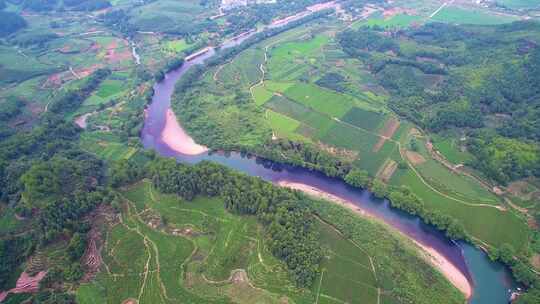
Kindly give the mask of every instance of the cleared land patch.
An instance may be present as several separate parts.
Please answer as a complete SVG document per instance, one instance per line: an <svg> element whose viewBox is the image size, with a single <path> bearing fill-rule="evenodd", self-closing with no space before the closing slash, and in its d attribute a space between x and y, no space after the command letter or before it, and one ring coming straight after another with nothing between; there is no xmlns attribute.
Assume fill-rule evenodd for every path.
<svg viewBox="0 0 540 304"><path fill-rule="evenodd" d="M396 131L397 131L400 125L400 122L394 117L390 117L392 118L388 119L383 127L379 132L381 136L380 140L376 144L373 149L373 152L378 152L384 144L387 139L391 139Z"/></svg>
<svg viewBox="0 0 540 304"><path fill-rule="evenodd" d="M397 168L398 164L393 160L389 160L380 168L382 169L378 172L376 177L381 180L385 182L391 181L390 180L394 173Z"/></svg>
<svg viewBox="0 0 540 304"><path fill-rule="evenodd" d="M405 153L406 155L408 160L414 165L419 165L425 163L426 161L425 159L420 153L412 151L406 151Z"/></svg>

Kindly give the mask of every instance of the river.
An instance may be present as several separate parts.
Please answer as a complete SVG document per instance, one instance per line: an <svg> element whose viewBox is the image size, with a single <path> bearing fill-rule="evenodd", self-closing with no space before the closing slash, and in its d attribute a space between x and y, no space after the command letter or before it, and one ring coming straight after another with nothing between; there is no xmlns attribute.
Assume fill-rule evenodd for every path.
<svg viewBox="0 0 540 304"><path fill-rule="evenodd" d="M484 252L466 243L456 243L430 225L426 225L421 219L391 207L387 200L374 198L369 191L351 187L339 179L327 177L320 173L301 168L274 163L234 152L228 153L210 153L196 143L182 128L180 124L175 126L181 135L172 139L176 141L172 146L163 136L168 116L174 118L174 113L170 110L171 98L176 83L191 66L202 63L216 53L215 48L210 48L207 52L185 63L182 67L167 74L164 80L154 85L154 95L151 103L146 110L144 127L140 136L145 148L155 150L160 156L176 158L180 162L195 163L205 160L213 161L253 176L258 176L277 185L285 183L305 185L351 203L364 212L383 221L426 248L430 248L449 262L468 280L473 289L473 295L469 300L469 304L508 304L511 292L516 286L508 270L500 264L491 262ZM229 41L220 47L223 49L237 45L252 35L245 35L238 39ZM181 153L184 144L189 146L187 151L199 151L196 153Z"/></svg>

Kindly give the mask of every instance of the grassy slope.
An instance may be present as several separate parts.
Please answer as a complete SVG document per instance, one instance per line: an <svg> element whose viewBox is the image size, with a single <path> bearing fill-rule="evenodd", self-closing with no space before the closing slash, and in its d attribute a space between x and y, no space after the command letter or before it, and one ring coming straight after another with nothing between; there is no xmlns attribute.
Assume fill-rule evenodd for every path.
<svg viewBox="0 0 540 304"><path fill-rule="evenodd" d="M318 296L319 303L377 303L380 288L382 298L396 298L404 286L421 286L427 284L434 284L438 297L430 293L418 295L419 303L427 303L433 299L439 299L436 303L461 303L460 296L443 278L429 267L420 274L414 274L417 265L427 265L418 258L408 242L394 235L384 228L367 220L355 218L369 233L353 243L331 226L321 221L316 221L316 228L320 233L320 240L326 253L321 266L321 275L311 290L298 290L292 284L282 263L270 254L262 228L253 217L241 217L228 213L220 200L200 197L191 202L184 201L173 195L164 195L153 190L150 182L144 181L122 192L126 202L121 222L109 230L103 255L106 266L94 282L82 285L77 292L77 298L80 303L119 303L128 298L139 299L141 303L226 303L229 299L237 303L282 303L286 297L294 303L313 303ZM332 217L334 210L345 210L326 202L319 202L314 205L321 217ZM245 269L250 282L228 283L229 276L234 269ZM147 225L150 219L163 218L166 223L153 228ZM408 273L391 282L387 280L394 268L401 273ZM170 233L174 229L184 230L190 228L191 233L175 236ZM397 244L407 250L394 251L388 257L387 250ZM387 265L389 257L392 265Z"/></svg>
<svg viewBox="0 0 540 304"><path fill-rule="evenodd" d="M269 125L277 135L297 140L303 138L350 150L356 153L358 158L354 165L366 170L374 177L388 159L398 162L403 161L396 142L388 141L375 153L374 148L380 138L377 133L381 132L381 127L389 116L381 113L387 111L383 102L379 100L357 99L350 95L318 87L314 83L324 72L333 71L341 73L343 69L334 65L339 59L327 59L327 52L336 52L332 39L323 40L319 37L327 34L320 30L317 36L307 36L303 28L299 28L273 38L253 48L260 51L269 45L268 61L265 65L266 81L252 90L256 106L272 110ZM420 196L428 207L454 216L463 222L468 231L475 237L491 245L500 245L505 242L513 244L517 248L524 248L528 240L527 228L524 221L509 211L503 211L487 206L473 206L480 204L499 205L500 201L474 180L452 173L425 154L425 158L429 161L415 167L428 186L411 170L397 170L392 179L393 183L407 186ZM206 113L213 121L223 121L223 108L208 107ZM402 146L407 144L407 135L410 125L403 122L393 138L403 138ZM219 100L205 92L199 100ZM259 67L246 65L238 67L247 71ZM365 91L364 96L377 96L375 92ZM204 88L216 86L205 80ZM249 52L244 52L238 58L248 58ZM338 122L334 119L339 118L347 123ZM197 130L194 129L195 138L204 138L197 136ZM235 134L242 134L242 130L236 130ZM500 223L504 223L505 229L501 229ZM349 76L355 72L347 70Z"/></svg>

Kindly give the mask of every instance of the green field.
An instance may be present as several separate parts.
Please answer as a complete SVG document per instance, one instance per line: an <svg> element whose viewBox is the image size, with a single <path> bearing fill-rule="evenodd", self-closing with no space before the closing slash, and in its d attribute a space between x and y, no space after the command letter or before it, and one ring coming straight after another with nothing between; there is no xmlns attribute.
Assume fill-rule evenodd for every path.
<svg viewBox="0 0 540 304"><path fill-rule="evenodd" d="M285 115L269 110L266 113L268 121L272 129L276 134L276 136L280 137L284 137L293 139L302 140L302 137L295 133L296 129L302 124L300 122Z"/></svg>
<svg viewBox="0 0 540 304"><path fill-rule="evenodd" d="M418 24L423 22L423 18L422 16L403 14L399 14L385 19L379 14L375 14L371 16L366 20L362 20L355 22L352 26L352 28L359 28L363 26L376 26L386 28L404 28L409 26L414 23L414 24Z"/></svg>
<svg viewBox="0 0 540 304"><path fill-rule="evenodd" d="M96 93L96 95L102 98L107 98L117 94L123 91L124 85L121 81L114 80L110 80L108 81L104 81L101 85Z"/></svg>
<svg viewBox="0 0 540 304"><path fill-rule="evenodd" d="M260 106L264 105L267 101L271 99L273 95L273 93L266 88L266 87L262 85L259 85L252 88L252 92L255 103L259 106Z"/></svg>
<svg viewBox="0 0 540 304"><path fill-rule="evenodd" d="M140 304L149 303L226 303L230 301L245 303L279 303L280 298L288 296L297 303L309 303L310 296L297 291L288 279L284 266L267 251L261 229L255 218L241 217L230 214L225 210L222 202L216 199L198 198L192 202L185 202L174 196L161 194L153 190L148 182L143 182L122 193L126 200L126 204L121 223L114 226L107 237L104 260L107 266L108 272L101 272L95 282L82 286L76 294L80 303L94 303L92 299L102 299L99 303L119 303L130 298L139 300ZM156 221L160 223L153 228L149 225ZM120 281L116 280L118 276L126 278Z"/></svg>
<svg viewBox="0 0 540 304"><path fill-rule="evenodd" d="M436 150L440 152L447 160L454 164L462 164L472 159L472 155L466 151L462 151L458 139L450 136L446 137L438 136L433 134L433 144Z"/></svg>
<svg viewBox="0 0 540 304"><path fill-rule="evenodd" d="M190 44L189 44L184 40L186 39L180 39L178 40L166 41L164 48L165 50L170 52L179 53L184 51L190 48Z"/></svg>
<svg viewBox="0 0 540 304"><path fill-rule="evenodd" d="M386 117L381 114L363 110L359 108L354 107L342 117L343 121L369 131L375 131L381 127L382 127Z"/></svg>
<svg viewBox="0 0 540 304"><path fill-rule="evenodd" d="M118 137L111 133L103 132L94 132L92 133L84 133L81 137L80 144L83 149L87 151L95 154L99 157L106 160L119 160L131 158L138 150L138 148L130 147Z"/></svg>
<svg viewBox="0 0 540 304"><path fill-rule="evenodd" d="M423 273L430 273L429 267L410 277L402 277L390 284L386 281L390 268L386 264L386 255L373 254L386 246L403 245L405 250L392 251L391 264L410 270L411 266L403 261L415 264L424 263L414 255L408 244L377 224L356 217L356 221L364 230L376 233L359 236L358 242L350 240L329 224L316 219L314 228L319 232L319 240L325 253L319 277L310 289L297 289L290 280L283 263L273 257L268 249L263 227L252 217L234 215L226 211L220 199L200 197L188 202L174 195L165 195L156 191L149 181L142 181L121 192L124 203L121 221L108 227L103 255L106 270L99 273L95 281L81 285L77 291L78 303L121 303L128 298L138 300L140 304L151 303L254 303L342 303L376 304L388 297L395 298L402 293L391 288L405 284L427 284ZM314 206L323 217L333 218L335 212L349 212L328 202L314 202ZM431 272L431 279L437 286L439 298L442 294L450 295L456 292L436 273ZM422 303L431 296L422 297Z"/></svg>
<svg viewBox="0 0 540 304"><path fill-rule="evenodd" d="M313 288L320 291L318 292L319 303L325 303L325 301L333 301L336 299L344 303L356 303L360 304L367 303L377 303L378 293L378 286L372 263L369 256L359 247L351 241L346 239L337 231L332 227L326 224L319 222L317 227L320 233L320 239L327 247L327 255L321 266L322 270L319 279L319 284Z"/></svg>
<svg viewBox="0 0 540 304"><path fill-rule="evenodd" d="M540 7L540 3L537 2L532 0L500 0L497 2L509 8L514 9L533 9L538 8Z"/></svg>
<svg viewBox="0 0 540 304"><path fill-rule="evenodd" d="M339 118L345 114L353 107L354 103L353 98L336 93L329 90L326 90L311 84L298 83L285 91L285 95L289 98L306 106L320 113Z"/></svg>
<svg viewBox="0 0 540 304"><path fill-rule="evenodd" d="M107 237L104 259L108 271L100 273L95 282L83 285L77 290L77 299L83 304L99 299L100 303L119 303L129 298L138 299L140 303L179 303L188 300L194 303L225 303L227 299L241 303L283 303L284 299L298 303L312 303L317 293L321 300L326 297L339 299L344 302L373 304L377 303L377 283L369 257L361 248L347 240L327 224L318 223L317 228L321 234L321 241L329 255L321 265L322 274L318 281L322 284L313 287L311 292L296 289L289 280L283 264L273 257L267 249L262 229L254 218L236 216L225 211L223 203L216 199L198 198L191 202L183 201L172 195L163 195L155 191L148 182L143 182L122 193L127 201L121 223L112 227ZM230 281L229 276L240 271L245 273L245 281ZM148 226L150 222L159 224L154 228ZM125 277L120 282L114 277Z"/></svg>
<svg viewBox="0 0 540 304"><path fill-rule="evenodd" d="M215 73L217 81L232 85L241 85L244 87L248 87L260 81L262 73L259 67L264 62L264 53L258 49L248 49L239 56L235 58L232 62L224 64L216 74Z"/></svg>
<svg viewBox="0 0 540 304"><path fill-rule="evenodd" d="M496 15L482 11L478 10L463 9L458 7L447 6L430 19L433 21L461 24L472 24L487 25L500 24L512 22L517 20L517 17L504 15Z"/></svg>

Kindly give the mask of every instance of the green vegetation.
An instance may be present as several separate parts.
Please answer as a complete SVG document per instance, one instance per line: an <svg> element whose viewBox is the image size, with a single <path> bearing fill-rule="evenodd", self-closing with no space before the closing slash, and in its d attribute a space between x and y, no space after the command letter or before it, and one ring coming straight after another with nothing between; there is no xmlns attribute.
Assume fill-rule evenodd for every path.
<svg viewBox="0 0 540 304"><path fill-rule="evenodd" d="M442 22L462 24L500 24L513 22L518 20L518 18L513 16L504 16L499 15L491 14L478 10L464 9L457 7L447 6L430 19L437 22Z"/></svg>
<svg viewBox="0 0 540 304"><path fill-rule="evenodd" d="M44 0L0 2L0 285L0 291L12 288L21 272L49 271L37 294L10 295L6 302L79 303L120 303L131 298L143 303L380 303L463 303L462 296L422 259L411 244L378 223L356 217L345 210L211 164L190 167L163 160L142 149L139 138L146 105L150 101L154 82L184 63L183 57L208 45L218 45L240 33L263 26L321 1L311 0L289 1L233 8L215 20L220 11L218 1ZM343 32L345 23L324 10L277 28L255 34L241 45L222 50L204 65L195 67L179 81L172 106L196 141L215 149L236 150L322 172L391 199L392 206L421 216L453 238L471 240L489 248L492 256L512 266L517 278L527 286L538 286L527 259L538 250L539 237L524 222L540 216L534 186L539 154L537 124L538 25L531 21L498 26L454 26L432 23L421 26L434 3L409 3L404 11L385 19L378 15L351 25L356 30ZM510 17L446 7L434 17L448 23L488 24L511 21ZM528 218L489 191L492 182L507 183L526 177L531 189L505 193L505 197L530 212ZM444 162L433 159L423 136L433 138L435 146L450 162L474 166L479 171L451 171ZM355 18L363 10L364 1L341 1L343 11ZM96 244L107 266L98 272L87 264ZM503 1L529 15L519 0ZM535 290L520 301L535 301ZM414 130L414 123L427 132L441 132L435 135ZM491 179L486 186L477 181L478 176Z"/></svg>
<svg viewBox="0 0 540 304"><path fill-rule="evenodd" d="M145 180L122 191L122 221L110 227L107 237L104 260L110 272L101 272L94 283L84 285L78 290L77 297L83 304L93 295L107 303L115 303L129 298L140 299L141 303L165 302L174 304L180 299L190 299L199 303L251 302L254 298L261 303L278 303L286 298L297 303L312 303L317 297L321 302L332 298L353 303L377 303L382 294L401 302L411 298L402 286L414 286L419 289L433 283L437 290L417 297L417 303L461 303L462 296L420 258L409 242L390 232L384 227L371 221L355 217L346 210L326 202L313 201L299 194L272 186L255 178L241 175L218 165L204 163L194 166L177 165L171 160L157 160L152 163L152 183ZM269 192L260 203L271 206L274 197L283 203L284 196L298 201L287 208L292 213L309 207L326 221L341 213L339 224L353 218L361 226L349 227L342 232L308 213L301 217L281 217L281 221L306 221L304 233L312 232L325 255L320 265L320 274L309 289L298 289L290 280L286 270L291 261L276 254L276 243L283 239L283 231L275 235L276 223L266 222L274 216L271 208L255 216L244 213L258 208L248 205L242 207L242 197L249 197L253 203L257 192ZM121 182L128 182L137 178L134 172L140 170L132 163L120 170L129 172ZM190 201L173 194L164 194L155 188L159 188L189 196ZM398 266L396 273L407 272L415 275L389 280ZM119 282L111 277L130 274L130 279ZM409 272L412 263L426 271L420 272ZM362 236L352 233L355 229L371 232ZM173 178L184 181L175 185L169 182ZM386 255L389 248L393 248L392 258ZM115 176L122 175L120 171L115 171ZM214 183L217 177L222 183ZM196 193L215 197L200 196Z"/></svg>
<svg viewBox="0 0 540 304"><path fill-rule="evenodd" d="M0 37L7 36L23 28L27 25L26 21L20 16L16 13L0 11Z"/></svg>
<svg viewBox="0 0 540 304"><path fill-rule="evenodd" d="M365 26L371 27L394 28L404 28L416 23L420 23L424 20L421 16L404 14L399 14L388 18L382 18L382 16L377 16L371 17L367 20L360 20L353 24L352 28L356 29Z"/></svg>

